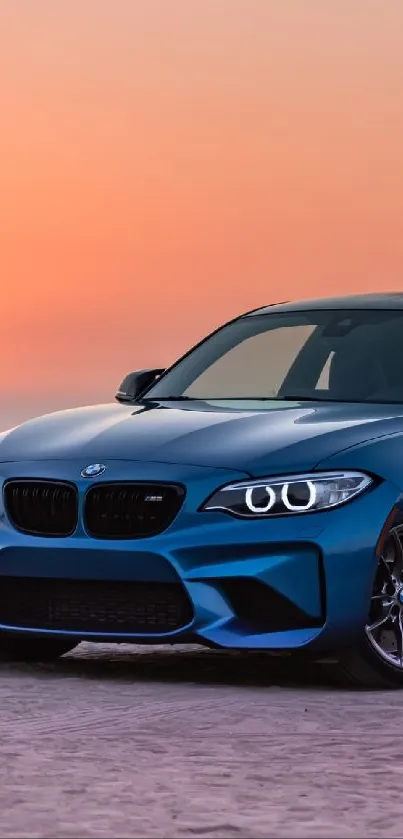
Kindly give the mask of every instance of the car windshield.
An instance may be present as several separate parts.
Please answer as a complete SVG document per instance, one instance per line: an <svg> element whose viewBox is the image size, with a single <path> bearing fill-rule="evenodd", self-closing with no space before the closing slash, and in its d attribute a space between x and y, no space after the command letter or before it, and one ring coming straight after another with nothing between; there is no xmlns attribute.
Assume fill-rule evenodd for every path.
<svg viewBox="0 0 403 839"><path fill-rule="evenodd" d="M218 330L175 364L146 394L146 398L154 400L181 399L219 400L223 399L312 400L368 402L403 402L403 311L365 310L317 310L266 314L246 315Z"/></svg>

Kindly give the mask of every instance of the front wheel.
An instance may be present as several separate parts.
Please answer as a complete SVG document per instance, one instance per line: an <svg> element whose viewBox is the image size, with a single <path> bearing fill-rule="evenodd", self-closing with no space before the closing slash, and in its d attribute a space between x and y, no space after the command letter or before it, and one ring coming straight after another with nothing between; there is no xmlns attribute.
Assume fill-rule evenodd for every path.
<svg viewBox="0 0 403 839"><path fill-rule="evenodd" d="M0 635L0 660L4 661L27 662L31 662L36 661L41 662L55 660L75 648L78 644L65 639L53 638L43 638L23 636Z"/></svg>
<svg viewBox="0 0 403 839"><path fill-rule="evenodd" d="M367 623L361 644L356 647L340 652L336 670L328 670L330 677L334 675L362 687L384 688L403 688L403 523L391 528L382 548L376 574Z"/></svg>

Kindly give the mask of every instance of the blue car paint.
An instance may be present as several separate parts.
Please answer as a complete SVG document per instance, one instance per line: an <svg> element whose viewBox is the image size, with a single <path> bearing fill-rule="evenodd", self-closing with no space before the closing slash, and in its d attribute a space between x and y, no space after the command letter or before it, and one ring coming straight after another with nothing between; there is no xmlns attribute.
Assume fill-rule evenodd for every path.
<svg viewBox="0 0 403 839"><path fill-rule="evenodd" d="M403 406L386 405L319 403L243 402L243 407L224 400L207 402L173 403L164 402L152 407L131 406L114 404L63 411L32 420L15 429L0 442L0 462L6 461L80 459L84 465L112 459L158 463L188 464L210 468L235 469L257 476L296 472L310 468L339 451L381 436L403 431Z"/></svg>
<svg viewBox="0 0 403 839"><path fill-rule="evenodd" d="M146 480L181 482L186 488L185 503L173 523L161 535L128 541L89 538L81 522L73 536L55 539L23 535L12 527L0 502L0 575L81 579L171 581L179 577L193 602L194 618L189 625L174 633L114 636L114 640L185 642L189 640L231 648L326 651L359 638L366 619L377 561L374 549L391 508L399 501L403 487L403 406L379 405L244 402L242 408L222 401L206 403L160 403L145 408L112 404L61 412L30 421L0 437L0 482L12 478L53 478L73 481L79 488L80 512L87 488L103 481ZM200 506L213 491L224 484L254 476L267 476L307 470L353 469L370 472L382 479L361 496L343 506L324 512L250 521L238 519L222 512L200 512ZM276 632L252 632L238 621L223 591L222 582L234 577L262 580L312 616L312 627ZM100 462L106 465L106 472L94 481L80 477L85 465ZM13 630L49 634L38 626L29 630L16 626ZM82 637L100 639L111 635L78 633ZM317 620L325 606L323 625ZM52 630L51 634L77 634Z"/></svg>

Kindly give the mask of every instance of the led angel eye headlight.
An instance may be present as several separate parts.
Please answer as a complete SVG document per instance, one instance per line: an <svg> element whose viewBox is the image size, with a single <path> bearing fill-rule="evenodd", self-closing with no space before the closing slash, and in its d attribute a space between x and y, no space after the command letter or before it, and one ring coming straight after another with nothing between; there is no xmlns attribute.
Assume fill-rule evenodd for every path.
<svg viewBox="0 0 403 839"><path fill-rule="evenodd" d="M225 486L215 492L201 508L205 511L223 511L239 517L250 518L298 514L325 510L340 506L363 492L373 483L373 479L364 473L351 471L336 473L318 473L245 481Z"/></svg>

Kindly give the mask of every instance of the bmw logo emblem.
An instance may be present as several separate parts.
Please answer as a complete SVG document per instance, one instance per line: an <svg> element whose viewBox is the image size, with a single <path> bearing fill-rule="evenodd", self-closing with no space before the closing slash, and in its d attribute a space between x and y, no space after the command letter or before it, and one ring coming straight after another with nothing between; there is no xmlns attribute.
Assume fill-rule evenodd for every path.
<svg viewBox="0 0 403 839"><path fill-rule="evenodd" d="M98 477L103 474L106 470L106 466L103 464L98 463L92 464L84 468L81 472L81 476L84 478L89 478Z"/></svg>

